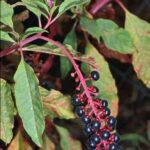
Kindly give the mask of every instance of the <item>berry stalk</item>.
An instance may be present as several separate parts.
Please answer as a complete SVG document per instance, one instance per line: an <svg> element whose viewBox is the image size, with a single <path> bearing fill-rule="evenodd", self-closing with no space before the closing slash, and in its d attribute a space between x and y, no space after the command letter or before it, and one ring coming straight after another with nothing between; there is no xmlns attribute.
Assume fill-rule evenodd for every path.
<svg viewBox="0 0 150 150"><path fill-rule="evenodd" d="M72 56L64 46L58 42L43 36L39 36L39 39L46 40L44 41L49 41L51 43L55 45L63 51L70 61L75 69L80 81L82 85L86 95L88 99L90 105L95 116L96 116L99 121L100 121L100 118L98 114L97 110L94 105L92 98L90 94L87 86L83 76L78 66Z"/></svg>

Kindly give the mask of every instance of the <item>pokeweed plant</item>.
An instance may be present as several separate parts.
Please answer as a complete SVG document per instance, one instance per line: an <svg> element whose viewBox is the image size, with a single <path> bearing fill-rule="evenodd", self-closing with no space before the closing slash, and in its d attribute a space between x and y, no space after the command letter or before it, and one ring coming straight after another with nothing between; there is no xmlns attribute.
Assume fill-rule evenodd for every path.
<svg viewBox="0 0 150 150"><path fill-rule="evenodd" d="M96 0L94 3L89 0L67 0L63 1L41 0L25 0L19 1L11 5L3 0L0 1L1 9L0 27L1 41L3 42L2 49L0 53L1 58L7 57L15 54L19 64L13 78L13 82L9 83L5 79L1 79L1 93L0 138L7 146L9 150L14 149L35 149L35 145L40 149L45 149L82 150L81 144L77 139L73 138L67 129L53 122L54 118L67 119L74 119L78 115L83 123L83 130L87 138L87 149L94 150L120 150L124 148L119 145L119 135L116 131L116 119L118 108L118 101L117 90L107 62L99 51L101 43L119 55L124 54L128 54L133 55L132 62L138 77L150 88L150 78L149 74L150 64L150 25L129 12L119 0L114 0L122 9L125 13L126 17L125 24L125 28L121 28L113 20L100 18L95 19L95 14L112 0ZM44 88L39 85L39 80L41 80L43 75L46 74L54 62L52 55L60 55L60 68L63 79L70 73L73 65L74 71L70 75L74 78L77 85L75 94L71 96L64 95L59 91L53 89L49 90ZM64 38L64 42L54 40L54 36L57 35L57 26L66 15L74 24L71 30ZM18 30L20 24L29 17L29 12L35 15L38 20L38 26L26 28L26 30L21 32ZM79 45L77 38L76 31L82 33L86 44L84 54L77 50ZM38 64L40 64L40 57L41 53L50 54L46 61L40 66L40 70L35 67ZM27 52L33 53L32 62L32 68L26 61L28 58ZM15 14L15 8L24 8L26 10L19 14ZM15 119L19 122L16 133L13 131ZM52 129L59 135L59 139L56 140L53 136ZM93 46L91 38L95 40L97 44ZM44 44L38 44L38 40L44 41ZM75 108L75 113L73 113L73 108L71 102ZM42 22L46 19L46 24ZM63 27L68 29L68 26Z"/></svg>

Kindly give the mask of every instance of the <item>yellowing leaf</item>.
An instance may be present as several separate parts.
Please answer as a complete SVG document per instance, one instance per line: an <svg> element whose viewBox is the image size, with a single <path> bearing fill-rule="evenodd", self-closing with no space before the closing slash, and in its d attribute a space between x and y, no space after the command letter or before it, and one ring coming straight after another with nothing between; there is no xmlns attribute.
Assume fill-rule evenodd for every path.
<svg viewBox="0 0 150 150"><path fill-rule="evenodd" d="M55 145L54 144L49 137L45 134L44 133L43 144L43 145L41 149L39 150L55 150Z"/></svg>
<svg viewBox="0 0 150 150"><path fill-rule="evenodd" d="M17 135L16 135L8 147L8 149L6 150L33 150L33 149L29 143L27 143L25 139L24 139L22 134L21 131L18 131Z"/></svg>
<svg viewBox="0 0 150 150"><path fill-rule="evenodd" d="M46 97L46 92L40 88L41 93L44 105L46 116L47 114L50 118L54 119L53 118L57 117L65 119L71 119L75 118L75 116L72 109L71 103L70 96L65 96L61 93L59 91L53 90L49 91L49 92Z"/></svg>
<svg viewBox="0 0 150 150"><path fill-rule="evenodd" d="M85 53L88 57L93 57L98 67L98 71L100 75L100 79L98 81L94 81L93 84L94 85L99 88L100 94L100 98L108 100L109 106L109 107L111 110L111 114L114 116L116 116L118 112L118 102L117 89L115 84L115 80L114 80L109 68L109 66L105 59L101 55L96 49L94 46L89 43L87 43ZM87 65L87 64L83 64L82 69L84 73L88 74L94 69Z"/></svg>
<svg viewBox="0 0 150 150"><path fill-rule="evenodd" d="M81 143L71 136L71 135L68 130L62 127L57 125L58 126L55 125L56 128L60 136L60 144L62 148L62 150L82 150Z"/></svg>
<svg viewBox="0 0 150 150"><path fill-rule="evenodd" d="M150 89L150 24L147 22L139 18L132 14L127 10L126 11L126 18L125 27L127 31L131 34L133 40L134 46L137 50L133 55L133 64L134 68L137 73L138 77L143 80L143 81Z"/></svg>

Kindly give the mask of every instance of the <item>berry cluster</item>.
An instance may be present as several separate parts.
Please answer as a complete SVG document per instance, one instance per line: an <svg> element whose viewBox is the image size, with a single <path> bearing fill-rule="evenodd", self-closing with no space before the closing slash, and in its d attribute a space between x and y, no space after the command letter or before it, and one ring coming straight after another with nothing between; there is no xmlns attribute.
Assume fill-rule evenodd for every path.
<svg viewBox="0 0 150 150"><path fill-rule="evenodd" d="M84 91L81 93L75 94L72 98L72 103L75 107L75 111L78 116L80 117L83 122L84 126L84 131L85 133L88 137L88 146L89 150L122 150L122 149L118 144L120 139L119 134L115 132L116 122L117 122L115 118L114 117L110 115L110 110L108 107L108 103L106 100L100 99L98 97L99 92L98 88L94 86L89 86L91 87L87 87L89 92L92 99L93 108L90 104L88 98L85 93ZM97 81L99 78L99 73L96 71L92 71L88 78L85 80L92 80ZM72 73L72 77L75 77L76 82L79 82L78 77L76 77L75 73ZM81 92L81 84L80 82L78 86L76 89Z"/></svg>

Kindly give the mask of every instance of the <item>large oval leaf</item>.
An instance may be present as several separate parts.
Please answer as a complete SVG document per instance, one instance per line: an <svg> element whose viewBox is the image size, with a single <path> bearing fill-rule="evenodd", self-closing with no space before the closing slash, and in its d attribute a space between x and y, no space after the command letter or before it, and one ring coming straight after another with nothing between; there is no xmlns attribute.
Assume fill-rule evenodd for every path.
<svg viewBox="0 0 150 150"><path fill-rule="evenodd" d="M95 47L89 43L87 43L85 52L87 56L93 57L95 60L96 64L98 67L98 71L100 75L100 79L99 80L95 82L95 80L93 83L95 86L99 88L100 93L100 97L104 99L107 99L109 103L109 106L111 110L112 115L115 116L117 115L118 111L118 101L117 90L114 79L113 78L109 68L108 64L98 51L97 51ZM89 66L90 65L85 64L82 64L82 71L86 74L88 74L94 69Z"/></svg>
<svg viewBox="0 0 150 150"><path fill-rule="evenodd" d="M56 125L55 126L60 136L60 144L62 148L62 150L82 150L81 143L71 136L71 135L68 130L60 126Z"/></svg>
<svg viewBox="0 0 150 150"><path fill-rule="evenodd" d="M7 145L10 142L13 136L12 129L14 126L14 121L15 109L12 98L11 93L11 89L10 87L5 80L1 79L0 80L0 139L2 139Z"/></svg>
<svg viewBox="0 0 150 150"><path fill-rule="evenodd" d="M112 50L120 53L127 54L133 53L134 49L131 36L130 35L125 29L121 28L119 28L117 24L114 22L110 20L104 19L98 19L94 20L83 17L82 17L80 21L81 26L83 30L84 30L90 34L94 37L99 41L101 37L102 38L105 44L108 48Z"/></svg>
<svg viewBox="0 0 150 150"><path fill-rule="evenodd" d="M40 94L39 91L38 84L38 80L34 73L33 69L27 64L25 63L23 58L22 58L15 74L14 78L15 82L15 86L14 87L15 91L16 103L19 114L23 122L23 125L26 131L37 145L41 146L42 142L42 136L44 129L45 125L44 120L44 116L43 107Z"/></svg>
<svg viewBox="0 0 150 150"><path fill-rule="evenodd" d="M142 20L129 12L129 11L126 10L126 18L125 27L126 29L131 35L132 36L134 45L137 50L133 55L133 63L135 70L136 71L139 78L142 79L145 84L150 88L150 24L147 22L143 20Z"/></svg>

